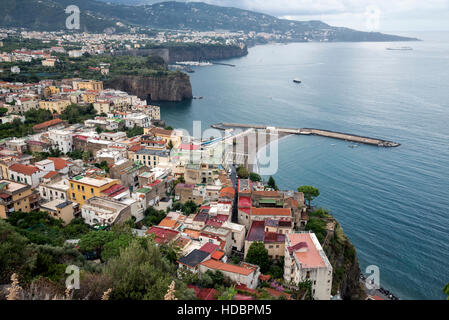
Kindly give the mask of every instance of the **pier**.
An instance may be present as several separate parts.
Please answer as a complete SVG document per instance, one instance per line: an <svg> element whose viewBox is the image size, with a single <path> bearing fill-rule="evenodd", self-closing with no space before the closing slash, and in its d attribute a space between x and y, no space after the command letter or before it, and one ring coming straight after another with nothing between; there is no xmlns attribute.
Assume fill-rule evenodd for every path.
<svg viewBox="0 0 449 320"><path fill-rule="evenodd" d="M340 132L320 129L312 128L285 128L250 124L228 123L219 123L211 125L211 127L220 130L224 130L232 128L251 129L251 128L264 130L275 131L282 133L288 134L305 135L313 135L320 136L362 144L372 145L380 147L397 147L401 145L395 142L382 139L375 138Z"/></svg>

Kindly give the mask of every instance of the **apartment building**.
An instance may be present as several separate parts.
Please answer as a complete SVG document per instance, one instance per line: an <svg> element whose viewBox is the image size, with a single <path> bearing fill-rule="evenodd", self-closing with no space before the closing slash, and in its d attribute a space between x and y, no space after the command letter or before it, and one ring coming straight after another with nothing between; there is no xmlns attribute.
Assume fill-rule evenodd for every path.
<svg viewBox="0 0 449 320"><path fill-rule="evenodd" d="M118 223L123 223L131 218L131 207L128 205L115 200L110 198L100 197L92 197L84 202L81 206L81 215L84 220L86 224L93 226L103 226L107 225L109 226Z"/></svg>
<svg viewBox="0 0 449 320"><path fill-rule="evenodd" d="M71 179L69 179L69 187L70 200L74 201L82 205L86 202L85 201L93 197L99 197L103 191L109 188L114 185L119 183L119 180L112 179L101 177L78 176Z"/></svg>
<svg viewBox="0 0 449 320"><path fill-rule="evenodd" d="M314 299L321 300L329 300L331 295L332 281L332 267L322 247L314 233L307 233L292 233L287 235L285 239L284 268L284 279L287 283L291 282L295 284L308 280L312 281L312 292Z"/></svg>
<svg viewBox="0 0 449 320"><path fill-rule="evenodd" d="M17 211L28 212L39 209L39 196L38 192L29 185L12 181L6 180L0 180L0 218L4 219L8 218L10 213Z"/></svg>

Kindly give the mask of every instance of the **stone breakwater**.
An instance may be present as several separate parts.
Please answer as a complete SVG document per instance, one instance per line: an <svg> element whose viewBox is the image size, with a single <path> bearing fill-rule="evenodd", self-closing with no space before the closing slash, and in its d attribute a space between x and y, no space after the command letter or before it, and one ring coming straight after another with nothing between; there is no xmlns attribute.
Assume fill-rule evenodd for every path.
<svg viewBox="0 0 449 320"><path fill-rule="evenodd" d="M271 131L276 131L280 134L289 134L310 135L314 135L332 138L357 143L379 146L380 147L397 147L401 145L395 142L382 139L374 138L351 134L327 130L310 128L284 128L267 126L251 124L227 123L220 123L212 125L212 127L217 129L224 130L231 128L238 128L245 129L243 128L265 129Z"/></svg>

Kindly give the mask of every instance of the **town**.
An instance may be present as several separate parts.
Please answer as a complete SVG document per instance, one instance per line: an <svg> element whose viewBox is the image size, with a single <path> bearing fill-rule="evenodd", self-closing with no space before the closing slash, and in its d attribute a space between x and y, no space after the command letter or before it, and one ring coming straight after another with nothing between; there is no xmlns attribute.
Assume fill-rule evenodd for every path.
<svg viewBox="0 0 449 320"><path fill-rule="evenodd" d="M37 118L46 116L52 119L31 126L32 133L22 137L5 138L1 141L0 160L1 172L0 217L7 220L17 213L47 212L51 218L62 220L64 226L79 218L97 232L108 230L113 226L132 222L135 234L141 237L153 237L156 244L175 246L178 251L178 271L201 275L219 271L243 293L236 296L246 300L257 296L257 288L263 283L270 295L291 299L292 295L270 287L284 282L289 288L309 280L311 293L314 299L331 299L332 268L315 234L305 230L308 220L307 208L303 193L295 191L279 191L276 186L264 183L259 175L249 172L242 166L235 168L232 163L208 162L213 152L215 159L226 159L222 149L185 135L182 131L163 126L160 109L124 92L103 89L102 81L75 79L65 79L60 81L43 80L36 84L0 83L3 115L2 126L13 126L13 131L29 122L28 115L37 114ZM84 120L73 117L63 120L62 116L74 108L90 108L92 116ZM214 289L191 285L199 298L213 298L218 292ZM255 264L260 246L276 267ZM76 245L81 239L70 239ZM267 272L274 273L277 278L273 279ZM83 252L87 257L93 252Z"/></svg>

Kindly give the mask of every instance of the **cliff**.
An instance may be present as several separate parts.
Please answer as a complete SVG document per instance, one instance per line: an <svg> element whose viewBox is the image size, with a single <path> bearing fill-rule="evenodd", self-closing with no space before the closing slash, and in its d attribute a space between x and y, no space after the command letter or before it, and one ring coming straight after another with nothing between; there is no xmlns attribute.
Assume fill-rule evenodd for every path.
<svg viewBox="0 0 449 320"><path fill-rule="evenodd" d="M311 230L316 234L333 268L332 295L339 293L342 299L349 300L362 300L366 298L366 292L360 281L360 267L357 258L355 248L345 234L342 228L335 218L326 211L322 209L318 209L309 213L309 220L306 226L306 230Z"/></svg>
<svg viewBox="0 0 449 320"><path fill-rule="evenodd" d="M230 46L224 45L199 45L189 46L175 46L169 48L169 59L170 63L174 63L178 61L204 61L226 59L245 56L248 52L246 45L237 46L237 45Z"/></svg>
<svg viewBox="0 0 449 320"><path fill-rule="evenodd" d="M116 76L104 82L105 88L109 88L124 91L130 94L138 96L141 99L156 101L165 101L178 102L187 99L191 99L193 98L191 85L189 76L183 73L176 73L168 75L155 77L148 76L126 75Z"/></svg>

